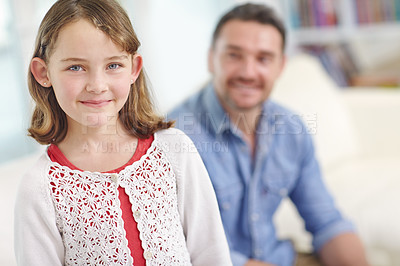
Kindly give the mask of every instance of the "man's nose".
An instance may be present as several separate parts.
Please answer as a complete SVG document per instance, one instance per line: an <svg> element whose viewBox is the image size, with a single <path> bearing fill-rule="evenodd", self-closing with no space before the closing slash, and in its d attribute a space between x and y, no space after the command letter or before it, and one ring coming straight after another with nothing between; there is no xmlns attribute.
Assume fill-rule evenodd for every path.
<svg viewBox="0 0 400 266"><path fill-rule="evenodd" d="M248 58L242 61L241 69L240 73L241 73L242 78L251 79L256 77L257 73L257 63L254 59Z"/></svg>

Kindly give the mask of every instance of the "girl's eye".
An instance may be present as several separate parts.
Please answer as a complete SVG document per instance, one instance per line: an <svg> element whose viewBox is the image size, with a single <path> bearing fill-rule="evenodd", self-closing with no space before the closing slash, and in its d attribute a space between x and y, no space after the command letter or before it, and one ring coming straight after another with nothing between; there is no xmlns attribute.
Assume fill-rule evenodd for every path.
<svg viewBox="0 0 400 266"><path fill-rule="evenodd" d="M72 65L74 66L69 67L69 70L74 71L78 71L82 70L82 67L77 65Z"/></svg>
<svg viewBox="0 0 400 266"><path fill-rule="evenodd" d="M122 66L119 64L115 64L117 63L113 64L110 64L108 68L111 69L117 69Z"/></svg>

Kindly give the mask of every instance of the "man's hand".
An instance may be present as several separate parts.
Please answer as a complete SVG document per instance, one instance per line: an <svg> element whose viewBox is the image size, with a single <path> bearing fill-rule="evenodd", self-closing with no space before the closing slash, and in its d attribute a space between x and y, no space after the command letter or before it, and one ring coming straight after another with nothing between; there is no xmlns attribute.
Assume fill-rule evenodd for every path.
<svg viewBox="0 0 400 266"><path fill-rule="evenodd" d="M256 260L248 260L246 264L244 265L247 266L276 266L273 264L271 264Z"/></svg>
<svg viewBox="0 0 400 266"><path fill-rule="evenodd" d="M324 265L329 266L338 266L336 265L345 266L364 266L368 265L362 244L358 236L353 233L344 233L334 238L323 246L319 254L322 261Z"/></svg>

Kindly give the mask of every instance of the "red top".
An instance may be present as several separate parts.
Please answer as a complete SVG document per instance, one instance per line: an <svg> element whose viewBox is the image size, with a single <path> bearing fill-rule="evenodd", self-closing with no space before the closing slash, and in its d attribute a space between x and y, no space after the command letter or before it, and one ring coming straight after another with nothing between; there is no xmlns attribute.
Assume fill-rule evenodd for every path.
<svg viewBox="0 0 400 266"><path fill-rule="evenodd" d="M144 251L142 247L140 238L139 237L139 231L137 227L137 224L133 217L132 206L129 199L129 196L126 194L125 189L119 186L118 188L119 194L119 198L121 205L122 214L122 218L124 222L124 228L126 232L126 237L128 241L128 246L134 261L134 266L143 266L146 264L143 255ZM122 170L127 166L132 164L140 159L146 152L155 138L152 136L147 139L138 139L137 147L134 154L130 160L124 165L116 169L111 171L107 171L107 173L118 173ZM60 164L60 165L68 167L73 170L82 170L73 165L64 155L55 144L51 144L48 149L47 152L51 160Z"/></svg>

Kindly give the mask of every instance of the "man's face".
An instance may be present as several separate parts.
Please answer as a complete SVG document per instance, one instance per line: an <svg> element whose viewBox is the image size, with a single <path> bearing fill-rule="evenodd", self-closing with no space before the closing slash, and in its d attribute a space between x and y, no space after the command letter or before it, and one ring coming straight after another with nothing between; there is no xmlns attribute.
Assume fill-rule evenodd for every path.
<svg viewBox="0 0 400 266"><path fill-rule="evenodd" d="M283 68L285 60L282 49L282 38L278 30L274 27L270 25L266 25L253 21L231 20L224 25L221 30L219 35L210 51L208 63L209 70L213 76L213 83L217 94L224 108L229 112L243 112L253 110L260 110L263 103L269 96L275 81L279 76Z"/></svg>

